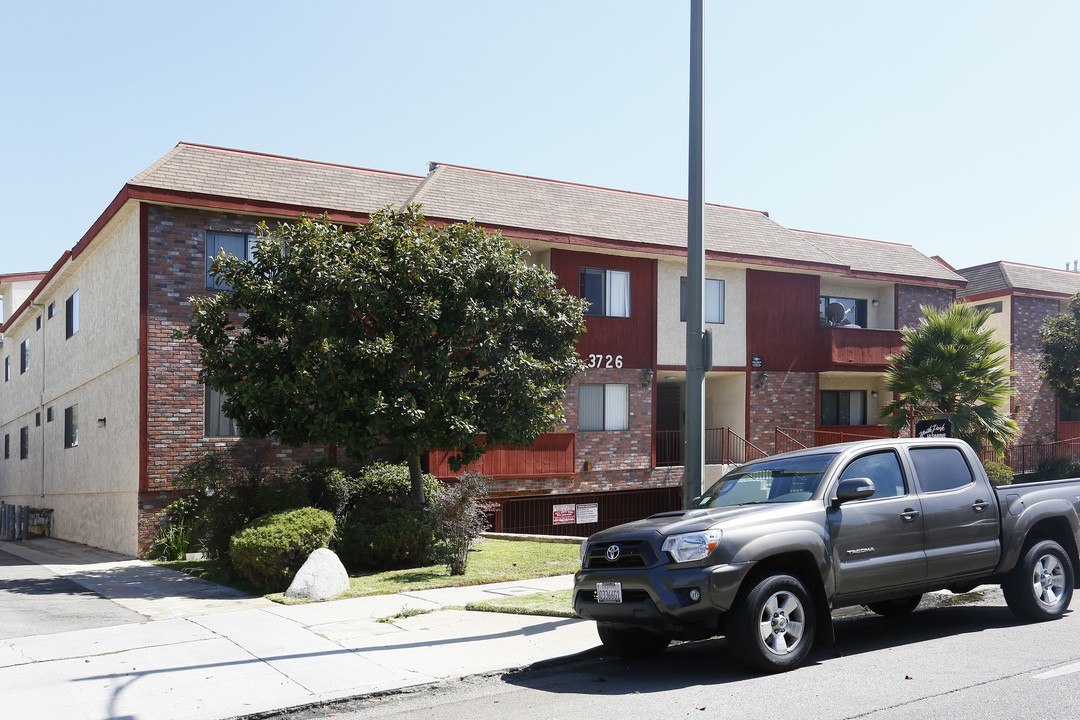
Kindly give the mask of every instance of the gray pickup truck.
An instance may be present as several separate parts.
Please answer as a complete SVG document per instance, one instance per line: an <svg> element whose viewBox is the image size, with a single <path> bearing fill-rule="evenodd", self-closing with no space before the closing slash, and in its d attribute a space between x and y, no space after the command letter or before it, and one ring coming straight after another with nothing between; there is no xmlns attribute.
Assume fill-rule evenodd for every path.
<svg viewBox="0 0 1080 720"><path fill-rule="evenodd" d="M674 639L690 640L725 635L735 658L760 671L777 672L800 666L813 645L833 642L832 608L861 605L886 616L913 612L925 592L946 589L961 593L983 583L1001 584L1008 607L1018 616L1035 622L1062 616L1071 601L1080 532L1080 479L993 487L972 449L962 441L889 439L826 446L778 455L738 467L720 479L687 510L664 513L599 532L582 545L582 568L575 576L574 607L579 616L596 621L602 644L624 657L660 653Z"/></svg>

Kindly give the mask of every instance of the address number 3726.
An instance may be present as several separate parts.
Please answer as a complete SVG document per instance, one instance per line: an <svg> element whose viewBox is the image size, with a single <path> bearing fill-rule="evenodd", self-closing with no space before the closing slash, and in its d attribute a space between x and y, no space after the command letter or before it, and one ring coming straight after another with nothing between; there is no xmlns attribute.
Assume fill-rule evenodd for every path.
<svg viewBox="0 0 1080 720"><path fill-rule="evenodd" d="M588 357L588 368L623 368L623 355L599 354L590 354Z"/></svg>

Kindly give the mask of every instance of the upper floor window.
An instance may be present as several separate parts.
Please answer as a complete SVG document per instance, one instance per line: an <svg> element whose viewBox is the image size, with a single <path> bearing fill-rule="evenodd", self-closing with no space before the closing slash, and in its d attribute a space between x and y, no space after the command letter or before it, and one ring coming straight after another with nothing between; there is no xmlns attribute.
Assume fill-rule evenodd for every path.
<svg viewBox="0 0 1080 720"><path fill-rule="evenodd" d="M979 304L974 306L974 310L978 312L988 311L992 314L1003 313L1003 302L1001 301L994 302Z"/></svg>
<svg viewBox="0 0 1080 720"><path fill-rule="evenodd" d="M53 318L56 313L55 302L50 302L47 309L47 315L49 319Z"/></svg>
<svg viewBox="0 0 1080 720"><path fill-rule="evenodd" d="M827 296L820 296L819 301L819 321L820 325L847 326L867 328L867 301L863 299Z"/></svg>
<svg viewBox="0 0 1080 720"><path fill-rule="evenodd" d="M11 369L10 366L10 356L6 356L4 359L4 378L5 382L10 380Z"/></svg>
<svg viewBox="0 0 1080 720"><path fill-rule="evenodd" d="M23 460L28 459L29 453L29 429L27 425L20 428L20 459Z"/></svg>
<svg viewBox="0 0 1080 720"><path fill-rule="evenodd" d="M239 233L220 232L206 231L206 255L207 289L218 289L227 290L231 288L225 283L218 283L210 273L211 267L215 258L223 251L240 259L249 259L256 240L256 236Z"/></svg>
<svg viewBox="0 0 1080 720"><path fill-rule="evenodd" d="M5 460L10 458L10 435L5 433L4 440L4 458Z"/></svg>
<svg viewBox="0 0 1080 720"><path fill-rule="evenodd" d="M725 284L723 280L706 278L704 282L704 319L706 323L724 323L724 304ZM680 320L685 323L687 316L688 283L686 277L682 277L680 287Z"/></svg>
<svg viewBox="0 0 1080 720"><path fill-rule="evenodd" d="M579 430L629 430L628 384L608 384L584 383L579 386Z"/></svg>
<svg viewBox="0 0 1080 720"><path fill-rule="evenodd" d="M65 305L66 315L66 337L70 338L79 331L79 292L77 289L66 301Z"/></svg>
<svg viewBox="0 0 1080 720"><path fill-rule="evenodd" d="M1062 405L1060 408L1060 420L1066 422L1080 422L1080 407L1069 407Z"/></svg>
<svg viewBox="0 0 1080 720"><path fill-rule="evenodd" d="M625 271L582 267L580 271L580 296L590 302L585 314L591 316L630 317L630 272Z"/></svg>
<svg viewBox="0 0 1080 720"><path fill-rule="evenodd" d="M820 418L819 424L823 426L842 425L866 425L866 390L822 390L820 394L819 410Z"/></svg>
<svg viewBox="0 0 1080 720"><path fill-rule="evenodd" d="M30 360L29 347L29 337L20 343L20 374L26 373L29 369Z"/></svg>

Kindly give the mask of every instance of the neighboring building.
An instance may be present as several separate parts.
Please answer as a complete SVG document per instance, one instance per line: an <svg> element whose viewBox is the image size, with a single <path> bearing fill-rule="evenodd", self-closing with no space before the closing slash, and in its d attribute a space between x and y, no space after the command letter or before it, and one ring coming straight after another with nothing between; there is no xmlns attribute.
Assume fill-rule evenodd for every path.
<svg viewBox="0 0 1080 720"><path fill-rule="evenodd" d="M0 428L8 451L0 462L0 500L51 507L57 536L134 555L147 551L161 509L171 500L175 469L214 447L273 462L317 455L320 449L295 450L240 438L197 379L196 347L172 335L189 321L189 297L212 290L206 259L221 250L243 255L258 222L325 213L336 222L359 224L380 207L420 202L429 221L472 220L518 241L570 291L593 301L578 350L590 369L566 389L566 424L527 450L499 449L482 458L481 469L496 478L501 530L585 533L618 519L616 505L633 514L680 502L686 330L680 314L686 240L686 202L679 200L439 164L417 177L182 143L127 184L71 252L65 254L4 319L4 360L18 367L0 387ZM706 208L706 322L713 331L713 368L706 377L707 456L712 463L738 460L755 447L772 453L777 438L825 429L873 435L884 432L875 420L884 394L885 357L900 348L899 328L917 321L919 304L949 304L965 279L909 246L785 229L762 212L711 205ZM445 452L428 457L430 471L445 476Z"/></svg>
<svg viewBox="0 0 1080 720"><path fill-rule="evenodd" d="M1039 330L1047 319L1062 312L1070 298L1080 291L1080 272L1031 266L1017 263L1000 261L957 270L968 282L967 288L957 293L959 299L992 312L988 322L998 338L1009 345L1006 358L1010 369L1016 372L1013 382L1014 395L1009 410L1020 427L1021 434L1017 441L1024 443L1080 438L1080 409L1060 407L1051 389L1040 376L1039 363L1041 352L1038 341Z"/></svg>

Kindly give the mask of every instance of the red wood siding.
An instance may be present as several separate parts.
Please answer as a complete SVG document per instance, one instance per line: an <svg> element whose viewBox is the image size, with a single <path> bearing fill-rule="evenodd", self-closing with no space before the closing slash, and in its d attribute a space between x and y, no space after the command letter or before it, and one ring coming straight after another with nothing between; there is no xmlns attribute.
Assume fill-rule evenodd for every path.
<svg viewBox="0 0 1080 720"><path fill-rule="evenodd" d="M1058 421L1058 438L1064 440L1076 438L1080 438L1080 421Z"/></svg>
<svg viewBox="0 0 1080 720"><path fill-rule="evenodd" d="M468 471L484 474L493 478L540 477L574 474L574 432L561 432L543 434L530 448L499 446L486 452L477 462L459 471L451 470L448 461L452 451L438 450L428 453L428 472L440 479L453 479Z"/></svg>
<svg viewBox="0 0 1080 720"><path fill-rule="evenodd" d="M862 329L839 327L819 327L816 331L820 370L842 370L847 369L870 370L884 370L888 365L886 356L899 352L902 347L902 333L896 330Z"/></svg>
<svg viewBox="0 0 1080 720"><path fill-rule="evenodd" d="M751 269L747 271L747 344L749 357L762 357L761 370L772 372L798 372L819 371L815 333L818 325L819 279L816 275L808 275L763 271Z"/></svg>
<svg viewBox="0 0 1080 720"><path fill-rule="evenodd" d="M622 356L624 368L646 368L652 366L654 349L656 342L656 287L657 267L655 259L614 256L604 254L574 252L556 248L551 250L551 269L557 277L561 286L574 296L578 296L580 291L580 270L584 267L630 271L630 318L590 316L586 318L586 330L580 337L577 347L579 353L588 363L589 355Z"/></svg>

